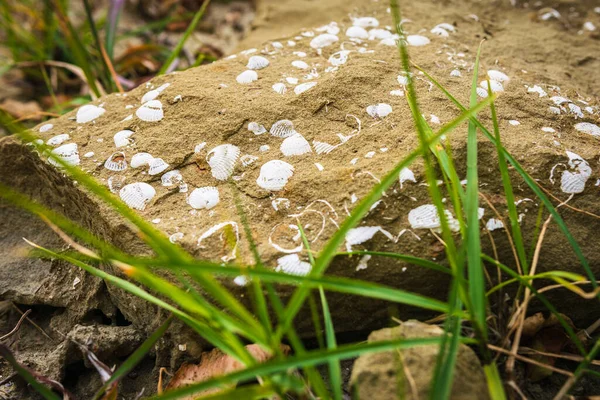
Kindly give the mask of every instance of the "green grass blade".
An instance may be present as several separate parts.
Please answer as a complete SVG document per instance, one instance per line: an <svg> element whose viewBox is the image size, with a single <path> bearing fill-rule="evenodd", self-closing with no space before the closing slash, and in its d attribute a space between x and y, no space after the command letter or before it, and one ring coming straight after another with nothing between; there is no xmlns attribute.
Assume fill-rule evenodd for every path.
<svg viewBox="0 0 600 400"><path fill-rule="evenodd" d="M195 29L197 25L203 16L207 7L209 6L210 0L204 0L203 4L197 12L183 35L177 45L163 65L157 74L157 76L162 75L167 71L173 62L179 55L185 43L189 37Z"/></svg>
<svg viewBox="0 0 600 400"><path fill-rule="evenodd" d="M490 105L492 119L498 159L498 163L502 179L507 205L511 227L511 232L517 252L518 258L524 274L528 274L529 270L527 256L525 250L524 242L519 222L512 185L505 157L503 155L503 147L501 139L498 121L496 112L495 103L492 101ZM491 94L491 88L488 80L488 93Z"/></svg>
<svg viewBox="0 0 600 400"><path fill-rule="evenodd" d="M404 262L422 267L446 274L451 274L451 270L449 268L445 267L433 262L426 259L416 257L397 253L388 252L372 251L353 251L351 252L338 252L335 256L346 255L350 256L355 255L363 255L380 256L384 257L397 259Z"/></svg>
<svg viewBox="0 0 600 400"><path fill-rule="evenodd" d="M257 377L291 369L320 365L331 359L346 359L360 356L361 354L411 348L417 346L439 344L440 338L403 339L394 340L338 346L335 350L320 350L308 352L300 356L292 356L282 360L277 360L258 365L207 381L202 382L195 384L151 398L153 400L168 400L177 399L197 393L204 390L220 387L231 383L242 382Z"/></svg>
<svg viewBox="0 0 600 400"><path fill-rule="evenodd" d="M267 399L276 398L277 392L272 385L261 385L258 384L254 385L244 386L240 388L225 391L220 393L200 397L196 400L224 400L241 399L245 400L262 399Z"/></svg>
<svg viewBox="0 0 600 400"><path fill-rule="evenodd" d="M151 350L156 343L164 334L171 324L173 317L169 316L166 320L155 332L143 342L141 346L136 349L127 359L111 376L108 380L96 394L93 399L99 399L110 386L117 382L135 368L138 364Z"/></svg>
<svg viewBox="0 0 600 400"><path fill-rule="evenodd" d="M115 83L112 80L112 76L109 68L104 58L101 54L102 52L102 43L97 29L96 24L93 18L93 13L92 9L89 4L89 0L83 0L84 8L88 24L96 45L98 53L100 54L100 63L102 67L104 74L103 81L107 88L116 89Z"/></svg>
<svg viewBox="0 0 600 400"><path fill-rule="evenodd" d="M481 339L487 342L486 314L485 280L480 256L481 252L479 215L479 196L478 167L477 128L471 119L468 125L467 154L467 177L466 200L467 230L467 247L466 252L469 289L469 297L471 301L470 313L473 321L482 335ZM473 75L470 99L470 106L477 104L477 92L479 63L481 48L480 44L476 57Z"/></svg>
<svg viewBox="0 0 600 400"><path fill-rule="evenodd" d="M488 390L491 400L505 400L506 396L504 390L504 386L497 367L495 363L484 365L484 374L485 374L488 387Z"/></svg>

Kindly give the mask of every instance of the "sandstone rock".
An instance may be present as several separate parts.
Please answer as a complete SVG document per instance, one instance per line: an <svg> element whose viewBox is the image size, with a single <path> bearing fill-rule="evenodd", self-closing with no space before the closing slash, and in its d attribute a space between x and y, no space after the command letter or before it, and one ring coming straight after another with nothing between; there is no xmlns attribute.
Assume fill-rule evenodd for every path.
<svg viewBox="0 0 600 400"><path fill-rule="evenodd" d="M430 398L430 390L439 349L438 345L427 345L402 350L368 354L362 355L355 361L350 382L357 399L389 400L396 399L408 399L413 400ZM454 376L455 376L450 398L454 400L469 400L473 399L484 400L489 398L485 376L479 360L473 350L462 343L459 348ZM402 338L411 339L441 336L443 332L442 328L411 320L393 328L387 328L373 332L369 336L368 342L398 339Z"/></svg>

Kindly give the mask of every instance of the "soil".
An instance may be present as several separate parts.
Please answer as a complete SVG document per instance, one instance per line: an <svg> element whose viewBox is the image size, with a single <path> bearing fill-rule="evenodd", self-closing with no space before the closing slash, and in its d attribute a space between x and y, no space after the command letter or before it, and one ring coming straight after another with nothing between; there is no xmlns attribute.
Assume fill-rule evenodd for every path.
<svg viewBox="0 0 600 400"><path fill-rule="evenodd" d="M253 54L241 53L209 65L156 78L147 85L123 95L113 94L94 102L107 111L93 123L77 124L74 112L50 122L54 128L39 135L45 140L66 132L79 147L82 168L105 184L111 178L124 179L124 183L147 182L157 191L154 199L140 214L168 236L178 234L177 242L197 257L220 261L234 254L236 263L253 262L234 204L234 191L238 191L264 263L276 267L278 259L300 244L288 225L295 224L297 213L314 250L319 250L352 208L389 169L418 145L405 96L392 96L389 91L402 89L397 80L400 66L396 48L378 44L379 40L351 43L344 34L353 17L376 16L382 29L393 25L385 2L335 1L266 1L258 4L255 27L242 45L258 49ZM423 34L432 40L427 46L410 48L412 61L434 76L463 103L467 103L476 48L484 38L480 71L499 70L511 77L497 101L503 144L537 181L563 201L568 196L560 191L560 179L548 180L553 166L562 163L554 174L560 174L568 160L567 149L587 160L593 172L583 193L575 195L568 205L600 216L596 182L599 170L597 138L573 129L577 122L598 123L600 48L598 32L581 30L587 20L600 27L600 15L593 12L595 1L541 1L533 8L507 2L428 0L401 3L407 34ZM53 337L61 338L55 320L67 320L65 333L92 322L85 310L99 310L100 321L131 340L132 336L120 326L129 324L144 336L159 324L162 314L140 301L90 278L86 285L73 285L76 268L15 257L22 235L60 249L62 243L40 224L6 206L2 211L2 250L1 297L22 304L55 307L36 314ZM0 139L2 182L13 185L136 255L146 251L128 225L51 167L43 163L9 137ZM327 273L372 281L445 299L446 280L414 266L372 258L365 269L358 269L359 258L336 259ZM378 226L395 236L409 227L408 211L429 202L421 164L411 166L417 182L396 183L369 214L361 226ZM428 314L414 309L332 294L329 300L336 328L341 334L387 327L391 316L428 318ZM262 124L267 130L278 120L291 119L295 129L308 140L338 145L341 135L356 134L330 153L284 157L279 149L282 140L267 133L255 135L247 129L250 122ZM160 175L149 176L144 168L129 168L117 174L104 168L104 161L116 151L123 151L128 162L136 152L148 152L181 172L190 189L186 194L160 184ZM428 230L415 230L392 240L380 232L356 249L395 251L443 261L443 253L435 237ZM163 346L156 352L152 378L130 388L153 392L157 367L167 366L174 370L184 358L197 358L205 345L191 334L172 328ZM596 277L600 274L600 258L595 241L600 219L564 207L561 213L584 252ZM551 224L542 248L539 271L558 269L584 273L557 225ZM258 158L247 167L237 162L231 184L214 179L206 159L211 149L227 142ZM507 214L496 164L495 147L480 137L480 190L503 215ZM415 73L420 104L425 117L447 123L459 114L455 107L421 75ZM269 193L255 184L262 165L277 158L293 165L294 173L282 191ZM581 328L599 318L598 307L575 296L552 291L557 306ZM527 242L532 240L539 205L518 174L512 175ZM133 115L146 91L170 83L158 98L164 108L164 120L145 123ZM193 210L185 201L194 187L216 186L221 200L212 210ZM340 41L317 52L308 45L319 26L333 21L338 24ZM37 365L59 379L69 376L82 357L69 358L67 348L48 365ZM233 250L218 233L199 243L199 237L217 224L230 221L237 223L241 239ZM252 54L269 58L270 66L258 71L258 80L245 86L235 82ZM550 96L564 96L583 109L583 118L567 112L552 114ZM465 131L462 127L448 137L460 167L465 165ZM491 233L501 261L513 266L512 254L502 229ZM390 104L394 111L384 119L374 119L364 110L377 102ZM341 47L351 51L347 63L332 71L327 59ZM131 145L116 150L112 136L124 128L134 131ZM297 78L300 82L317 82L316 86L298 96L285 78ZM445 39L428 32L438 23L450 23L457 29ZM308 338L313 330L308 313L297 317L297 329ZM539 9L553 6L562 17L542 22ZM75 389L90 386L91 372L69 384ZM52 281L59 296L36 289ZM285 83L288 91L282 96L270 87L277 82ZM546 97L527 91L536 84L545 89ZM311 66L299 71L290 64L299 59ZM244 297L244 290L228 280L227 285ZM487 110L479 116L486 125L491 126ZM483 221L495 216L487 205ZM186 343L188 351L178 352L175 345ZM2 328L8 332L14 324L14 317ZM491 253L491 244L486 238L484 251ZM43 278L33 283L30 278L34 273ZM195 153L196 145L205 142L205 148ZM49 354L45 346L35 355ZM461 78L449 75L458 68ZM285 298L291 289L279 289Z"/></svg>

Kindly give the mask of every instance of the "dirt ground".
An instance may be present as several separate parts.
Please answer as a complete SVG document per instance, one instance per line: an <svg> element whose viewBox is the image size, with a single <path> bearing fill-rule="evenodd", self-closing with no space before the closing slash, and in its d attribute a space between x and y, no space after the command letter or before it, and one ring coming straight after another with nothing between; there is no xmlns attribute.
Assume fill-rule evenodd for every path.
<svg viewBox="0 0 600 400"><path fill-rule="evenodd" d="M217 234L202 236L219 224L237 221L232 190L239 191L262 256L273 267L298 244L289 228L298 214L314 249L318 250L353 206L395 163L418 145L405 97L391 95L389 91L402 89L397 79L400 68L396 49L373 40L359 43L349 41L344 34L353 17L375 16L383 29L392 25L385 1L289 0L258 2L252 30L237 49L257 48L253 54L240 53L208 66L161 77L125 95L110 95L95 102L107 111L92 124L76 124L74 112L51 122L52 130L39 134L45 140L64 132L78 145L82 168L104 184L117 178L121 184L146 181L157 191L154 199L140 214L196 256L216 260L236 257L236 262L250 262L251 255L243 238L233 250ZM600 92L600 18L595 1L541 1L532 6L501 1L424 0L417 2L400 1L407 33L429 36L430 45L410 48L413 62L426 69L466 105L476 48L483 39L482 71L499 70L510 77L497 103L504 144L533 177L563 201L559 183L548 180L553 166L567 163L566 149L588 161L593 172L584 191L568 204L600 215L596 182L599 177L598 138L574 130L576 122L599 123L598 98ZM85 364L77 349L62 340L62 333L86 339L88 325L110 326L99 338L119 336L131 348L159 323L161 315L151 308L91 278L86 286L73 284L79 270L59 263L23 265L15 250L22 247L19 238L26 235L60 248L60 242L39 224L13 232L20 222L34 223L4 207L0 240L12 245L2 250L6 274L0 277L3 298L34 309L31 318L39 322L62 347L51 354L55 343L43 339L37 329L22 330L17 342L32 363L44 368L42 354L52 362L45 368L83 398L99 379L91 369L78 375ZM54 170L19 152L17 145L2 138L0 169L10 172L4 179L57 209L68 210L76 220L133 253L145 252L127 226ZM410 227L406 216L411 209L428 202L420 164L412 167L417 181L395 185L362 224L390 231L395 241L379 231L364 247L373 250L399 251L436 259L443 257L435 237L425 231L397 235ZM220 202L213 210L193 210L177 187L162 187L159 177L131 167L117 174L104 168L105 159L122 150L128 162L136 152L146 152L161 158L180 173L190 189L215 185L219 191ZM443 298L446 281L401 263L385 263L374 259L362 270L355 259L336 259L329 272L372 281ZM428 317L411 309L390 310L387 304L340 296L330 299L337 330L353 340L361 340L367 331L388 325L390 315ZM180 354L166 344L136 372L127 386L132 398L144 386L147 395L155 390L157 366L175 368L182 360L197 357L204 346L195 338L172 331L168 341L187 344L187 353ZM268 128L281 119L289 119L314 148L309 154L283 158L279 149L282 140L267 134L255 135L247 129L251 121ZM237 164L233 172L235 188L214 178L206 159L211 149L225 142L258 159L244 166ZM600 258L595 241L599 220L569 209L562 213L597 276L600 272ZM541 270L560 269L581 272L580 267L555 225L550 228L543 250ZM421 106L427 120L447 123L458 114L455 108L420 75L416 74ZM505 213L493 146L481 140L481 190L501 212ZM263 163L277 158L293 164L294 173L283 191L271 193L255 185ZM157 123L144 122L132 115L146 91L169 84L159 98L164 109L164 119ZM560 308L582 328L599 317L598 309L561 293ZM525 232L531 235L539 206L528 200L532 193L514 176ZM341 42L318 53L309 44L320 26L337 22ZM271 61L267 68L258 71L259 80L246 86L235 82L251 55L261 54ZM527 395L540 400L557 388L561 380L555 377L546 384L526 386ZM384 119L374 119L365 112L367 105L389 103L394 111ZM554 114L552 96L563 96L581 109L581 116L566 109ZM501 259L510 265L511 251L501 231L492 233ZM341 47L351 50L347 63L329 71L328 58ZM124 128L134 131L133 141L124 149L115 149L113 135ZM464 165L464 130L451 136L456 158ZM449 23L457 30L444 39L429 33L439 23ZM592 380L584 380L576 392L580 396L600 393ZM298 96L289 78L318 84ZM109 359L117 363L127 352L119 353L122 343L108 345ZM312 329L310 318L298 317L298 330L308 337ZM314 141L340 146L329 153L318 154ZM9 314L2 329L9 331L15 322L15 314ZM287 85L283 96L270 88L275 82ZM549 6L558 12L560 17L544 20ZM293 61L304 61L310 67L303 71L292 66ZM43 282L32 282L30 276L43 269ZM18 154L19 164L5 162L9 154ZM538 85L547 95L542 97L528 89ZM599 28L590 31L583 28L587 21ZM84 306L73 312L75 300ZM19 172L27 164L29 175ZM487 206L485 220L493 216ZM461 76L450 75L456 69Z"/></svg>

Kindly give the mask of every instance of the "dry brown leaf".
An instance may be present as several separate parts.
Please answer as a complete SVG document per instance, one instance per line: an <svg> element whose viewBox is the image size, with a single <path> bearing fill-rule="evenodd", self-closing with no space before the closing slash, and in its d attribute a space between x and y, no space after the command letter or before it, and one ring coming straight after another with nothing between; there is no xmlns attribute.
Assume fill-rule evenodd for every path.
<svg viewBox="0 0 600 400"><path fill-rule="evenodd" d="M196 383L208 380L215 377L228 374L244 368L243 364L232 357L224 353L218 349L215 349L210 352L203 354L199 364L194 364L184 363L175 374L165 389L166 391L187 386ZM245 346L249 353L260 363L262 363L272 358L272 355L256 344ZM185 398L190 400L196 398L201 394L204 395L217 392L225 387L208 390ZM289 353L289 347L283 345L281 350L285 353ZM234 383L227 388L235 387Z"/></svg>
<svg viewBox="0 0 600 400"><path fill-rule="evenodd" d="M524 321L522 332L522 336L525 338L530 338L534 337L537 332L541 329L545 321L544 315L540 312L526 318Z"/></svg>
<svg viewBox="0 0 600 400"><path fill-rule="evenodd" d="M12 116L18 119L28 116L37 115L39 117L31 119L36 119L41 120L42 116L40 113L42 110L40 106L37 102L33 101L21 102L17 100L11 99L5 99L0 105L2 109Z"/></svg>

